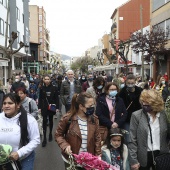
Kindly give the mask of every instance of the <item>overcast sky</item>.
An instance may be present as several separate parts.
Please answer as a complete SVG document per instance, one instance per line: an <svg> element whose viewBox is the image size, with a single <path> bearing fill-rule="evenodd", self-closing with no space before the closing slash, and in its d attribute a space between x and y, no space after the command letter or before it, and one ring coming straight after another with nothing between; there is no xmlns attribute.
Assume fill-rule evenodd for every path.
<svg viewBox="0 0 170 170"><path fill-rule="evenodd" d="M30 0L30 5L36 5L43 6L46 12L47 27L50 31L50 50L61 54L65 54L71 56L80 56L89 48L98 45L98 39L102 38L105 33L110 33L110 29L112 24L112 22L110 18L115 9L119 6L128 1L129 0Z"/></svg>

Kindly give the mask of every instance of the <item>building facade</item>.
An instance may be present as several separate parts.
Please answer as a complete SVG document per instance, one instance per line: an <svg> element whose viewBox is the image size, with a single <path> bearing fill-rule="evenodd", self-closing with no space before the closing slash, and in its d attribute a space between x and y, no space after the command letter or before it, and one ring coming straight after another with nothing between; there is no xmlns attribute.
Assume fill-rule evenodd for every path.
<svg viewBox="0 0 170 170"><path fill-rule="evenodd" d="M39 70L48 70L50 67L50 32L46 27L46 13L43 7L40 7L36 5L29 5L30 17L30 23L29 21L30 27L30 43L38 44L38 56L36 62L38 68L39 66Z"/></svg>
<svg viewBox="0 0 170 170"><path fill-rule="evenodd" d="M118 47L120 40L125 41L129 40L130 37L132 33L138 30L148 27L150 24L150 1L142 0L130 0L123 4L119 7L115 9L111 17L112 21L111 32L111 37L114 39ZM131 48L129 48L129 52L127 57L128 61L128 71L132 71L134 72L138 71L141 75L142 70L141 69L141 54L134 54L131 50ZM125 62L122 62L119 55L118 57L117 55L119 67L119 72L125 72L126 68L125 67ZM114 53L114 49L112 49L112 53ZM150 67L146 67L145 71ZM126 45L127 49L128 45Z"/></svg>
<svg viewBox="0 0 170 170"><path fill-rule="evenodd" d="M11 1L5 0L1 0L0 3L0 45L2 48L7 46L8 45L8 41L11 37L11 32L16 32L18 37L17 38L14 42L13 45L13 49L15 50L19 48L19 45L20 41L21 41L29 46L29 13L28 6L29 0L9 0ZM23 47L19 52L15 53L12 57L12 71L16 73L22 72L23 70L22 66L22 62L25 56L25 51ZM6 84L6 80L8 71L8 63L6 59L3 59L6 57L2 50L0 50L0 65L1 75L0 75L3 80L3 83ZM7 11L9 15L7 20Z"/></svg>
<svg viewBox="0 0 170 170"><path fill-rule="evenodd" d="M151 5L150 11L151 19L151 24L152 26L157 25L166 30L167 26L168 27L170 28L170 0L152 0L150 1ZM159 74L164 75L166 71L167 72L169 77L170 75L170 34L169 36L169 40L166 46L166 51L162 52L156 56L155 56L156 58L153 62L153 67L154 65L153 72L154 73L153 76L154 80L156 81L157 77Z"/></svg>

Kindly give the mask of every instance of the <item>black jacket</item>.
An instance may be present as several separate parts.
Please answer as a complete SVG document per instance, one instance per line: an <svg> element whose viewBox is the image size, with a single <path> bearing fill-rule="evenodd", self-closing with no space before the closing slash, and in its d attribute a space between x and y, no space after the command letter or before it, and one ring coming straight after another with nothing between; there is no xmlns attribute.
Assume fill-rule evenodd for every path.
<svg viewBox="0 0 170 170"><path fill-rule="evenodd" d="M170 91L168 90L168 86L165 86L162 91L162 96L165 103L167 98L170 94Z"/></svg>
<svg viewBox="0 0 170 170"><path fill-rule="evenodd" d="M40 89L39 100L38 104L38 108L41 109L42 116L44 114L48 114L49 112L49 115L51 111L48 110L48 103L50 104L56 104L56 109L59 109L59 104L58 89L54 86L51 84L48 86L44 86ZM48 100L48 102L46 101ZM46 99L47 97L47 100Z"/></svg>
<svg viewBox="0 0 170 170"><path fill-rule="evenodd" d="M108 129L110 129L113 123L110 119L110 114L108 106L106 100L106 95L104 94L102 94L99 98L97 102L96 111L96 115L97 115L99 119L99 123L100 125L108 127ZM116 101L115 114L115 121L118 125L118 126L120 129L126 120L127 116L127 112L123 101L120 97L116 97Z"/></svg>
<svg viewBox="0 0 170 170"><path fill-rule="evenodd" d="M25 84L23 82L19 81L20 82L14 82L11 87L10 92L14 92L19 88L26 88Z"/></svg>
<svg viewBox="0 0 170 170"><path fill-rule="evenodd" d="M133 93L132 91L133 95L133 99L131 98L131 91L130 93L127 89L127 86L125 86L125 87L121 89L121 90L118 94L118 96L122 98L123 100L128 113L127 119L126 122L130 122L131 116L133 111L134 112L140 109L141 109L141 104L139 102L139 98L142 91L142 88L141 88L137 86L135 86L135 90ZM130 105L131 101L133 103ZM130 107L128 108L129 105Z"/></svg>

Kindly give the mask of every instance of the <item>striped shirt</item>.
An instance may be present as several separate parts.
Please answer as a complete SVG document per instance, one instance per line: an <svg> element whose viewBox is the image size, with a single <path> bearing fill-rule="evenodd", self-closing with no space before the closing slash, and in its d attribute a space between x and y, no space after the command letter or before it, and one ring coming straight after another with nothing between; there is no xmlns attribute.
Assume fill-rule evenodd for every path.
<svg viewBox="0 0 170 170"><path fill-rule="evenodd" d="M79 116L78 118L78 122L81 134L82 138L82 143L80 148L79 153L82 152L87 152L87 132L88 134L87 125L87 120L82 120Z"/></svg>

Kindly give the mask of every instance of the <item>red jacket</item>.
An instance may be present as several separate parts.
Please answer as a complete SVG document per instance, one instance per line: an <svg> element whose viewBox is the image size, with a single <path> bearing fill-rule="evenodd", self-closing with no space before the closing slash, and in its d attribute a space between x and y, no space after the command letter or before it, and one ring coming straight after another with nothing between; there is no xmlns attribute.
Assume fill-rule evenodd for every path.
<svg viewBox="0 0 170 170"><path fill-rule="evenodd" d="M83 83L82 87L82 91L85 92L86 92L87 88L89 88L89 84L87 80L86 82Z"/></svg>

